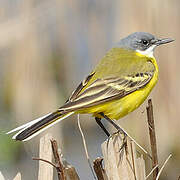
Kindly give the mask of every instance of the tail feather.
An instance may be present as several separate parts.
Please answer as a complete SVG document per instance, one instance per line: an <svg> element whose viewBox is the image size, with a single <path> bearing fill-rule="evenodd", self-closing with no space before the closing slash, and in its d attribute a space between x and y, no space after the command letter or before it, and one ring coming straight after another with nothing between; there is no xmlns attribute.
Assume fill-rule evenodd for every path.
<svg viewBox="0 0 180 180"><path fill-rule="evenodd" d="M10 131L5 134L10 134L15 132L18 131L19 131L32 125L46 117L50 115L51 113L47 114L46 115L31 121L16 128L11 130L12 131Z"/></svg>
<svg viewBox="0 0 180 180"><path fill-rule="evenodd" d="M63 114L57 113L59 112L53 112L55 113L50 113L44 116L34 120L21 126L14 129L8 132L7 134L14 133L12 132L19 131L11 138L13 139L21 141L25 141L29 140L37 135L48 128L61 121L74 113L74 112L67 113Z"/></svg>

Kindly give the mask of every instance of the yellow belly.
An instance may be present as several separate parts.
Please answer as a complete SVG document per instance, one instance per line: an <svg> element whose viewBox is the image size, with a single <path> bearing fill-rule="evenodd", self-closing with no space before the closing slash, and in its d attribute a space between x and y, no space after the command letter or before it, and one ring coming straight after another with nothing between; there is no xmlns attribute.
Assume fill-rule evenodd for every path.
<svg viewBox="0 0 180 180"><path fill-rule="evenodd" d="M143 88L136 91L118 100L111 101L103 104L98 105L93 107L87 108L77 112L78 113L89 113L94 115L92 116L99 116L98 113L102 112L107 116L112 119L116 119L117 120L131 112L137 108L142 104L149 94L155 85L157 81L158 77L158 72L155 72L154 76L153 77L149 83Z"/></svg>

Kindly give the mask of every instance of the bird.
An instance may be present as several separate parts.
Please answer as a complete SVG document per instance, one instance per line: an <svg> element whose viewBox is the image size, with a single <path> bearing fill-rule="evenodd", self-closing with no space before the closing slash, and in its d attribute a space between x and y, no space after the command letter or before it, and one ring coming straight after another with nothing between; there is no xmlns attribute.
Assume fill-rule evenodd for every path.
<svg viewBox="0 0 180 180"><path fill-rule="evenodd" d="M122 39L111 48L99 62L94 69L77 87L65 103L55 111L37 119L31 121L6 133L8 134L18 132L11 138L15 140L24 141L29 140L48 128L65 119L66 119L73 114L92 114L98 124L105 132L109 137L109 132L104 127L101 121L103 117L113 124L113 120L118 120L138 108L146 99L157 82L158 78L158 66L153 54L155 48L160 45L172 42L174 40L170 38L157 38L152 34L145 32L135 32ZM118 130L117 125L114 125Z"/></svg>

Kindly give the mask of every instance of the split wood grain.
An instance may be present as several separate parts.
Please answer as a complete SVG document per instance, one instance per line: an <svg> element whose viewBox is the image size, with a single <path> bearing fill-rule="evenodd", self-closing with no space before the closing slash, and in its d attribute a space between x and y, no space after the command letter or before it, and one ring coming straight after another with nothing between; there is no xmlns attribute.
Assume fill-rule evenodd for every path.
<svg viewBox="0 0 180 180"><path fill-rule="evenodd" d="M135 145L133 141L131 141L127 136L125 145L123 145L124 143L123 139L122 134L118 133L116 133L109 139L102 144L102 151L104 159L104 167L108 180L145 180L145 163L142 155L139 157L137 157Z"/></svg>

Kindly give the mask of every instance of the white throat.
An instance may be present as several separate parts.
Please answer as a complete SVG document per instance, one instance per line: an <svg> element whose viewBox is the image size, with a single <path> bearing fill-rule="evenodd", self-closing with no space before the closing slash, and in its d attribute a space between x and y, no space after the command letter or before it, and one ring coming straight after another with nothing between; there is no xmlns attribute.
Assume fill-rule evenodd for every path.
<svg viewBox="0 0 180 180"><path fill-rule="evenodd" d="M152 57L154 57L153 54L154 50L156 46L157 45L153 45L151 46L147 49L145 51L137 50L135 51L141 54L146 56L154 58Z"/></svg>

